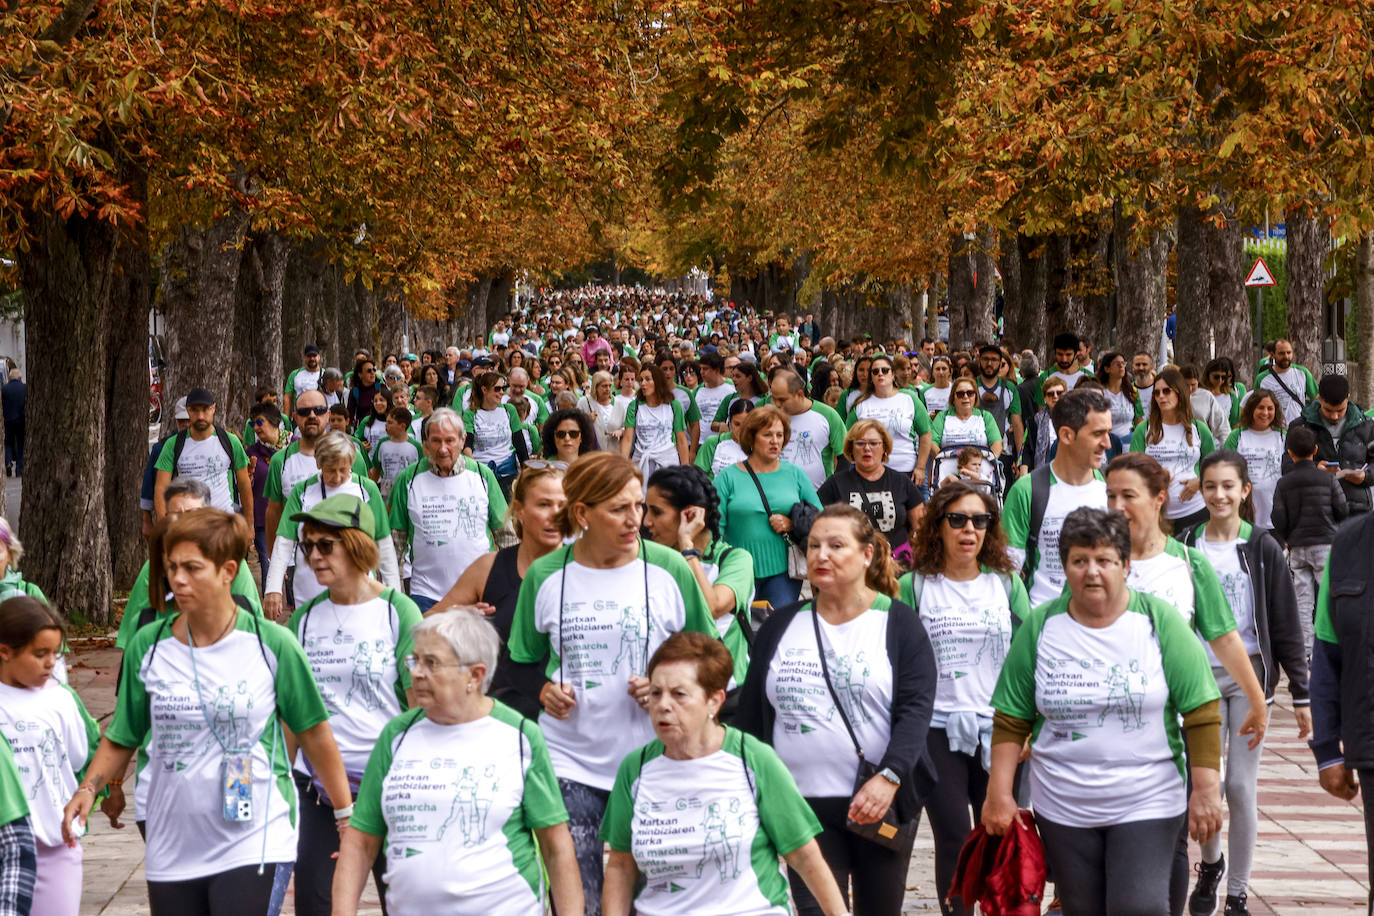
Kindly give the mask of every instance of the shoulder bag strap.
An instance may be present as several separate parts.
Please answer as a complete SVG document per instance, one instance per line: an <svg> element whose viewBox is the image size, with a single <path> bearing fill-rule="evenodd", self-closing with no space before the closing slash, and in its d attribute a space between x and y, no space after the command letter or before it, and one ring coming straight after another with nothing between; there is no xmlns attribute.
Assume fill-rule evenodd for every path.
<svg viewBox="0 0 1374 916"><path fill-rule="evenodd" d="M851 740L854 745L857 756L862 760L864 756L863 750L830 679L823 640L819 625L819 615L813 603L810 609L813 617L813 627L824 680L828 691Z"/></svg>
<svg viewBox="0 0 1374 916"><path fill-rule="evenodd" d="M1271 369L1269 376L1276 382L1291 399L1301 407L1306 405L1306 399L1298 395L1288 386L1277 372Z"/></svg>
<svg viewBox="0 0 1374 916"><path fill-rule="evenodd" d="M760 480L756 473L748 463L747 456L743 465L751 478L757 489L761 499L766 515L770 516L773 514Z"/></svg>

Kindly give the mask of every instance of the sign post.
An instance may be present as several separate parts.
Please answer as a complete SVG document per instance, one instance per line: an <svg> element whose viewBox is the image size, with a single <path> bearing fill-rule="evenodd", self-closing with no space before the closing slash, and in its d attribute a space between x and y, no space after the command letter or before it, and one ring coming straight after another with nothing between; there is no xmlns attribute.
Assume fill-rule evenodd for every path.
<svg viewBox="0 0 1374 916"><path fill-rule="evenodd" d="M1275 286L1276 280L1262 257L1257 257L1248 274L1244 284L1248 288L1255 288L1256 294L1255 319L1255 336L1258 354L1257 361L1262 361L1264 357L1263 348L1263 288Z"/></svg>

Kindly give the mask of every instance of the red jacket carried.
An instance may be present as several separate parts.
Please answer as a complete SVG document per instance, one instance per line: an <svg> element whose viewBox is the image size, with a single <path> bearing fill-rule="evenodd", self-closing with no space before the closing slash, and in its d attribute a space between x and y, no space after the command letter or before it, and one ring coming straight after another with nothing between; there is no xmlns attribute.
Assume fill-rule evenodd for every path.
<svg viewBox="0 0 1374 916"><path fill-rule="evenodd" d="M1040 916L1046 873L1044 854L1032 812L1022 809L1003 837L989 836L981 824L972 831L961 849L955 875L947 896L947 900L959 899L967 909L977 903L985 916Z"/></svg>

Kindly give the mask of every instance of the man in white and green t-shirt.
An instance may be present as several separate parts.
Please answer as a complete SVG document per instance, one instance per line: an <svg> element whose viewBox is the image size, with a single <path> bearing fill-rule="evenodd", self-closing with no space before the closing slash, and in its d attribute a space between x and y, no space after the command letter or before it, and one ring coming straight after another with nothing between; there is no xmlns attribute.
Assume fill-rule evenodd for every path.
<svg viewBox="0 0 1374 916"><path fill-rule="evenodd" d="M781 368L773 371L770 386L771 402L788 415L790 434L788 441L781 454L781 458L798 466L807 474L813 486L818 488L834 473L836 456L843 454L846 429L838 414L830 407L807 396L805 385L800 375L790 368Z"/></svg>
<svg viewBox="0 0 1374 916"><path fill-rule="evenodd" d="M296 402L300 395L307 391L322 389L322 372L320 348L311 342L303 347L303 366L294 369L287 377L284 395L284 413L289 417Z"/></svg>
<svg viewBox="0 0 1374 916"><path fill-rule="evenodd" d="M241 504L241 512L251 531L253 526L253 502L247 455L238 437L214 425L216 404L214 395L205 388L197 387L188 392L186 403L191 425L167 441L156 463L157 475L154 492L155 511L159 519L166 515L165 491L172 478L178 476L201 480L210 488L212 507L230 512L235 511L237 502Z"/></svg>
<svg viewBox="0 0 1374 916"><path fill-rule="evenodd" d="M1300 365L1293 365L1294 350L1289 340L1278 340L1275 345L1273 365L1256 377L1256 387L1271 391L1279 403L1285 423L1290 423L1300 417L1305 406L1318 395L1317 384L1308 368Z"/></svg>
<svg viewBox="0 0 1374 916"><path fill-rule="evenodd" d="M503 524L508 507L491 469L461 454L467 434L461 417L450 408L439 408L430 416L423 445L425 457L398 474L390 493L390 521L398 557L404 558L409 546L412 568L410 596L424 613L445 595L476 557L494 548L491 533Z"/></svg>
<svg viewBox="0 0 1374 916"><path fill-rule="evenodd" d="M1010 557L1024 570L1032 608L1059 596L1066 580L1058 552L1059 531L1066 516L1080 506L1107 508L1106 485L1100 471L1101 459L1110 446L1111 415L1109 402L1100 391L1088 390L1066 393L1056 405L1051 416L1060 436L1055 460L1018 479L1008 494L1003 519Z"/></svg>

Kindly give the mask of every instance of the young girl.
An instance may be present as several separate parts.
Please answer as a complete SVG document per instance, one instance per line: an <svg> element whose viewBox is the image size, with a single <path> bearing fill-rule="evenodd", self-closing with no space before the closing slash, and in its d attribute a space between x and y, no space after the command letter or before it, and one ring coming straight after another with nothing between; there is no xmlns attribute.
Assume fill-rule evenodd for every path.
<svg viewBox="0 0 1374 916"><path fill-rule="evenodd" d="M1281 665L1288 678L1301 738L1310 732L1306 654L1298 615L1296 595L1281 546L1265 529L1252 525L1254 508L1246 458L1234 450L1219 450L1201 461L1201 490L1211 519L1180 535L1185 543L1197 546L1214 567L1235 618L1239 634L1262 683L1267 703L1272 703ZM1221 833L1214 834L1202 848L1202 861L1190 903L1192 913L1214 910L1223 871L1227 879L1225 909L1227 916L1247 915L1246 893L1257 835L1257 772L1263 748L1240 738L1238 731L1250 708L1245 695L1224 669L1214 663L1213 673L1221 690L1222 738L1226 754L1223 788L1229 811L1229 868L1221 849Z"/></svg>
<svg viewBox="0 0 1374 916"><path fill-rule="evenodd" d="M9 741L28 798L37 854L37 882L34 892L33 916L76 916L79 910L82 884L82 850L79 842L68 847L62 840L61 820L64 806L75 792L99 738L99 729L73 690L51 677L64 640L61 624L45 603L28 596L15 596L0 603L0 733Z"/></svg>

